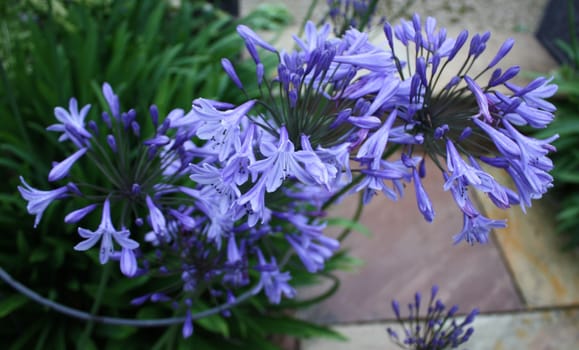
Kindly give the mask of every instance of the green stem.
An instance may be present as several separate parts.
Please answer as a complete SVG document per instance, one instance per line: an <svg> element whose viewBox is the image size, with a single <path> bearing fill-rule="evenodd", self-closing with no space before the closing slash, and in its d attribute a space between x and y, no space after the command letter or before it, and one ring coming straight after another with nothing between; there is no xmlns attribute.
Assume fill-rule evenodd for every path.
<svg viewBox="0 0 579 350"><path fill-rule="evenodd" d="M94 302L90 311L90 314L94 316L97 314L100 307L105 289L110 277L111 266L112 264L108 262L103 268L99 284ZM85 349L87 340L90 338L94 325L94 320L90 319L86 325L82 335L79 342L79 349Z"/></svg>
<svg viewBox="0 0 579 350"><path fill-rule="evenodd" d="M153 350L158 350L169 349L167 350L175 349L175 341L180 325L174 324L167 328L163 334L158 340L151 348Z"/></svg>
<svg viewBox="0 0 579 350"><path fill-rule="evenodd" d="M359 174L347 185L342 188L341 190L336 193L325 202L322 207L322 211L327 209L332 205L341 197L350 190L361 181L366 176L363 174Z"/></svg>
<svg viewBox="0 0 579 350"><path fill-rule="evenodd" d="M311 19L313 12L316 6L317 6L318 0L312 0L308 9L306 15L303 20L300 27L299 32L297 36L300 37L303 35L305 26L307 22Z"/></svg>
<svg viewBox="0 0 579 350"><path fill-rule="evenodd" d="M166 349L168 350L172 350L176 348L176 340L179 333L178 330L181 328L180 325L174 325L172 326L171 327L169 333L168 341Z"/></svg>
<svg viewBox="0 0 579 350"><path fill-rule="evenodd" d="M378 2L378 0L373 0L370 4L367 11L366 12L363 16L361 22L359 26L359 31L364 31L368 25L371 17L374 13Z"/></svg>
<svg viewBox="0 0 579 350"><path fill-rule="evenodd" d="M355 212L351 220L353 222L358 222L360 218L363 211L364 206L363 199L363 193L361 192L357 194L359 198L358 200L358 204ZM352 227L347 227L349 228L344 229L338 237L338 241L341 242L345 240L349 235L352 231Z"/></svg>
<svg viewBox="0 0 579 350"><path fill-rule="evenodd" d="M310 307L319 303L327 299L336 293L340 286L340 279L332 273L328 272L320 272L319 276L323 277L329 280L333 283L323 292L315 296L308 299L296 301L297 300L292 300L284 302L278 309L284 309L289 308L294 309ZM276 306L272 306L273 310L279 307Z"/></svg>

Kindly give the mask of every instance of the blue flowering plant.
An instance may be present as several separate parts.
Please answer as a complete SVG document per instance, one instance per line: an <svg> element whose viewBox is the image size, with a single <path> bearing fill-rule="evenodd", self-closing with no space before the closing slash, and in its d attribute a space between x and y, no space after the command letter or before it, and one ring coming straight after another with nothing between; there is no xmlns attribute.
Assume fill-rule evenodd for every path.
<svg viewBox="0 0 579 350"><path fill-rule="evenodd" d="M463 30L456 38L448 38L444 28L437 29L435 19L430 17L423 22L417 14L409 21L402 20L396 27L388 23L383 26L388 49L381 48L368 41L368 35L353 28L340 38L330 38L330 26L315 27L311 22L306 25L306 39L295 38L299 50L292 52L279 52L246 28L240 30L256 66L257 80L261 93L255 106L262 111L253 120L272 135L287 135L294 148L314 152L319 157L308 166L309 173L323 175L312 181L334 193L360 192L366 205L378 191L395 200L404 193L404 183L413 183L419 211L428 222L434 219L434 208L422 184L427 171L424 158L431 159L444 180L444 189L451 192L464 221L463 230L454 236L454 242L485 243L491 229L505 227L506 221L487 218L477 210L468 191L472 188L489 197L496 206L503 210L519 203L523 210L531 205L531 200L540 198L553 184L549 172L553 166L547 155L555 149L551 144L559 135L540 140L524 135L520 127L543 129L553 120L555 109L546 99L554 94L557 88L548 78L539 77L523 87L511 82L521 68L517 66L501 69L496 66L515 44L513 39L505 41L493 58L478 72L472 68L485 49L491 33L475 34L467 44L469 33ZM275 53L279 56L278 75L269 83L263 80L263 72L256 46ZM513 180L514 189L499 183L484 169L483 165L505 170ZM224 68L243 91L243 87L229 61ZM295 172L294 177L306 179L305 175ZM481 83L480 78L488 72L489 77ZM451 78L443 82L443 72Z"/></svg>
<svg viewBox="0 0 579 350"><path fill-rule="evenodd" d="M426 350L440 350L444 349L457 348L468 341L474 332L473 321L480 311L476 308L470 311L462 320L458 320L457 314L459 309L458 305L453 305L450 309L446 310L445 304L439 299L437 299L438 287L436 285L432 287L428 304L424 305L421 294L417 292L415 295L414 302L408 304L408 317L406 318L401 316L400 304L396 299L392 301L391 305L402 332L401 334L391 327L386 328L391 341L400 347L405 349ZM421 310L425 305L427 312L425 316L420 316Z"/></svg>
<svg viewBox="0 0 579 350"><path fill-rule="evenodd" d="M491 37L489 33L475 34L467 45L468 32L450 39L431 17L424 22L417 16L396 26L384 24L386 46L371 43L366 33L351 28L341 37L331 37L331 25L306 24L304 38L294 37L298 49L288 52L276 49L244 24L236 28L255 64L255 80L242 83L230 58L222 58L223 69L247 99L238 105L202 98L193 99L191 111L175 109L164 116L152 105L148 121L133 110L123 112L118 97L107 83L101 86L106 108L99 117L88 120L90 105L82 107L72 98L68 109L55 108L57 123L47 128L73 149L71 155L54 164L47 177L56 189L38 190L24 181L19 189L38 225L46 208L55 201L72 200L78 208L64 217L65 222L77 226L78 237L70 245L77 251L95 252L101 265L119 264L121 273L130 278L146 275L165 280L161 287L134 298L133 304L168 302L175 308L185 338L193 333L193 321L215 313L227 314L235 304L263 292L273 305L296 295L289 268L299 266L310 274L320 273L339 248L340 241L325 234L327 209L351 193L360 195L360 208L380 192L394 201L403 195L406 185L414 184L418 211L428 222L435 219L435 211L421 180L432 170L444 179L444 189L451 192L465 224L453 238L454 242L487 243L491 229L505 227L506 221L485 217L474 205L468 188L484 193L501 209L520 203L523 210L552 187L551 162L547 156L557 135L541 141L524 135L518 127L544 128L553 118L553 106L544 100L557 90L547 78L538 78L524 87L510 82L520 68L495 68L514 43L508 39L482 72L470 71ZM480 164L505 170L514 181L514 189L497 182ZM261 57L264 53L276 56L277 72L268 75ZM193 313L200 300L216 306L207 312ZM90 216L100 217L99 225L87 226ZM437 169L426 169L425 157L432 159ZM479 82L481 74L491 72L490 80ZM460 50L467 54L463 61L456 61ZM441 72L452 73L448 82L442 79ZM96 166L99 176L84 173ZM155 130L150 136L142 130Z"/></svg>

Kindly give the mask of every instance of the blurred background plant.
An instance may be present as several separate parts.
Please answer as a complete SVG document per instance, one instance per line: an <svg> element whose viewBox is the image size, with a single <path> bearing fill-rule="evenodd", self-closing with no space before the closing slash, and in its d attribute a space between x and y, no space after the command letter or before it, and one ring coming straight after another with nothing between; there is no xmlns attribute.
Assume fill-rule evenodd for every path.
<svg viewBox="0 0 579 350"><path fill-rule="evenodd" d="M410 16L409 10L416 0L399 1L387 0L380 1L376 0L357 0L353 1L333 0L326 0L328 9L320 23L330 22L333 26L334 34L338 36L343 35L350 27L354 27L361 31L368 31L375 27L382 26L387 19L392 24L398 19L406 16ZM377 17L376 12L381 13L387 13L388 16ZM313 1L313 6L318 1Z"/></svg>
<svg viewBox="0 0 579 350"><path fill-rule="evenodd" d="M357 0L353 1L347 0L326 0L323 14L320 18L318 25L331 22L335 36L342 36L351 26L360 31L370 31L374 28L378 28L386 22L395 23L398 19L411 16L409 10L416 2L416 0L407 0L403 1L391 0ZM300 28L303 28L306 22L312 18L314 13L318 7L319 0L312 0L308 9L306 15ZM377 16L376 13L387 14L387 16Z"/></svg>
<svg viewBox="0 0 579 350"><path fill-rule="evenodd" d="M237 71L241 79L254 74L252 65L244 62L240 53L244 45L234 28L241 23L257 29L280 30L289 22L288 12L271 5L261 7L242 19L237 19L213 4L203 1L130 1L108 0L70 1L12 0L0 4L0 116L0 168L4 178L0 186L0 225L4 234L0 239L0 265L16 279L39 294L81 310L89 310L93 304L102 271L83 255L71 249L72 237L77 234L61 220L71 206L53 206L44 213L44 220L36 230L17 189L19 174L42 189L47 187L48 159L60 159L65 152L63 145L45 131L45 127L54 122L53 110L57 106L65 106L72 95L82 104L94 101L105 103L100 93L101 82L108 81L116 88L123 106L134 106L138 113L145 113L154 102L163 116L172 108L190 109L192 99L201 96L238 104L241 97L221 67L221 57L238 57ZM328 261L324 272L317 277L290 265L294 286L313 284L326 277L334 282L328 291L310 300L285 300L272 308L261 295L233 310L229 318L214 316L197 320L194 339L184 340L181 335L181 323L165 328L146 329L80 322L34 303L5 284L0 284L0 338L5 349L62 349L77 346L79 339L87 339L82 348L167 349L185 348L208 349L277 349L271 339L275 334L299 337L324 336L340 338L337 334L325 328L294 318L289 311L316 303L335 291L339 283L331 274L332 270L353 267L356 262L341 252ZM100 302L99 315L145 319L173 316L171 308L160 303L132 309L129 301L144 292L149 278L125 279L118 274L112 276ZM273 61L263 60L266 71L274 70ZM203 311L202 302L195 311ZM344 219L334 222L344 225Z"/></svg>
<svg viewBox="0 0 579 350"><path fill-rule="evenodd" d="M375 12L378 1L376 0L350 1L329 0L327 2L329 10L322 22L330 21L332 22L335 35L340 36L344 34L350 27L354 27L361 31L363 31L374 24L378 25L383 23L385 18L375 19Z"/></svg>
<svg viewBox="0 0 579 350"><path fill-rule="evenodd" d="M555 185L553 194L557 201L560 209L557 214L557 229L565 238L565 249L575 249L579 247L579 196L575 195L579 192L579 41L577 30L576 8L573 0L568 0L564 12L568 15L566 26L570 40L566 41L560 39L556 40L556 44L566 56L566 58L560 68L554 72L554 82L559 86L558 90L552 101L557 108L557 116L548 128L535 134L538 138L555 133L559 134L560 138L553 143L557 148L557 152L553 156L554 168L552 172Z"/></svg>

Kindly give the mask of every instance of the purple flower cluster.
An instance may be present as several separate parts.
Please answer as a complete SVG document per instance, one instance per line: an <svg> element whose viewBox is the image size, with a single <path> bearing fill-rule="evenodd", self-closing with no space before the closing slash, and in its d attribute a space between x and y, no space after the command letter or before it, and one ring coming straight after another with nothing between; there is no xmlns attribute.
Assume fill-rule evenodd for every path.
<svg viewBox="0 0 579 350"><path fill-rule="evenodd" d="M540 198L552 185L553 178L547 173L554 167L547 155L556 149L549 144L559 136L555 135L546 140L538 140L524 135L516 127L521 126L544 128L553 120L555 107L545 100L556 92L557 87L541 76L522 88L511 82L520 69L517 65L504 70L495 67L514 45L514 40L510 39L504 42L492 60L479 71L473 70L473 65L485 49L491 33L475 34L467 45L468 31L461 32L456 39L447 37L445 29L436 29L436 21L429 17L423 24L417 14L409 21L403 21L397 26L385 25L384 31L397 67L399 87L408 93L405 104L398 104L400 121L407 132L420 138L420 142L410 142L404 147L403 156L408 157L416 151L420 151L432 158L445 178L444 190L450 190L464 218L464 229L454 237L455 242L484 243L488 241L488 230L505 226L505 221L486 218L475 208L467 190L473 188L487 195L497 207L504 209L519 203L524 211L531 203L531 199ZM503 169L511 176L516 188L512 189L499 183L481 167L482 163L492 167ZM419 204L428 202L428 198L417 191L419 207L426 219L431 218L433 214L430 206ZM396 40L406 48L406 62L402 61L395 52ZM485 83L477 82L487 71L491 75ZM447 82L441 82L441 76L444 71L452 78ZM456 62L461 53L467 55L464 60ZM373 93L380 92L377 86ZM450 71L451 66L459 69ZM382 106L388 110L392 106Z"/></svg>
<svg viewBox="0 0 579 350"><path fill-rule="evenodd" d="M53 202L65 199L74 201L78 208L64 217L65 223L78 225L79 242L73 248L78 251L89 251L97 245L100 264L118 260L122 274L132 277L148 274L169 278L180 276L179 288L159 290L137 298L132 303L177 301L176 307L184 307L189 316L191 306L199 295L207 292L213 300L226 304L234 303L236 294L249 288L255 292L262 290L272 303L279 303L282 296L293 297L296 292L290 284L291 276L276 262L293 249L308 271L316 272L324 268L324 263L338 247L338 242L322 235L321 210L310 208L309 197L289 199L278 191L285 179L276 175L278 171L289 177L299 170L303 181L310 184L326 181L327 174L314 175L305 169L307 164L318 157L311 151L296 151L282 128L279 142L245 120L255 101L250 101L237 107L203 99L195 100L192 111L172 110L161 122L156 106L150 108L150 122L155 133L148 136L140 132L148 128L133 109L122 113L118 97L106 82L102 90L107 106L100 119L87 121L91 105L86 105L79 113L76 100L71 98L69 109L55 108L55 114L59 122L47 129L61 133L58 140L70 143L73 148L72 154L60 162L55 162L48 176L50 182L67 181L64 185L48 192L34 188L21 179L23 186L17 187L28 204L28 212L36 215L35 228L39 223L46 208ZM93 230L80 223L89 215L100 208L100 224ZM192 328L191 317L186 317L183 333L189 335Z"/></svg>
<svg viewBox="0 0 579 350"><path fill-rule="evenodd" d="M65 216L66 223L76 224L99 207L102 221L95 231L79 226L78 232L82 240L74 249L87 251L100 242L99 262L119 261L122 272L128 277L153 272L161 276L180 276L179 294L183 305L190 306L202 292L223 303L235 300L235 292L256 284L273 303L295 295L285 264L295 258L311 273L322 271L326 262L340 246L337 240L324 235L324 210L346 194L360 191L366 204L380 191L393 201L403 195L405 186L413 181L419 210L428 222L435 218L434 209L421 181L426 174L425 155L433 159L464 218L464 227L454 241L487 242L490 229L506 226L504 221L485 218L475 207L468 193L470 187L486 194L501 209L520 203L523 209L552 186L548 153L554 150L550 143L557 136L541 141L522 135L517 126L544 127L553 119L554 106L544 100L557 90L546 78L539 78L522 88L510 82L519 68L494 68L514 43L508 40L483 72L471 73L472 64L483 51L491 34L473 35L466 59L447 84L440 82L441 73L456 65L452 62L468 40L466 31L453 40L429 17L423 25L417 14L410 22L402 21L399 26L384 25L388 50L370 43L367 34L352 28L340 37L330 37L331 26L306 25L304 38L295 38L298 49L291 52L279 51L243 24L237 28L256 67L256 89L246 89L228 58L221 60L225 72L246 95L255 90L260 92L240 105L200 98L194 99L191 111L171 110L161 122L156 106L149 108L154 135L144 135L142 130L148 130L133 109L122 113L119 100L108 83L102 86L108 110L97 120L85 121L91 107L87 105L79 111L76 99L71 99L69 109L55 108L55 115L59 122L47 129L61 133L59 141L70 142L76 151L53 167L48 176L50 182L65 180L69 183L51 191L40 191L25 183L19 188L38 224L44 211L53 201L74 197L80 208ZM506 170L517 187L512 190L499 183L481 167L481 163ZM263 49L278 57L277 74L268 75L259 55ZM79 165L100 171L96 182L88 183L82 171L74 171ZM170 300L169 292L155 293L138 298L135 302ZM488 70L493 70L488 83L481 85L476 80ZM409 56L403 61L394 50L402 44ZM189 316L183 334L190 334L192 327Z"/></svg>
<svg viewBox="0 0 579 350"><path fill-rule="evenodd" d="M405 184L413 181L419 210L427 221L435 220L434 207L421 181L427 173L425 157L431 158L443 177L445 190L450 191L464 219L463 230L454 236L454 242L486 243L491 229L505 227L506 221L487 218L476 209L468 190L474 189L488 196L497 207L504 209L519 203L523 210L553 186L549 172L553 166L548 154L555 150L551 143L558 135L541 141L524 135L517 127L545 128L552 120L555 107L544 99L553 95L557 89L548 79L540 77L525 86L518 86L510 81L520 71L517 65L504 70L495 67L514 45L513 39L508 39L483 69L476 71L472 66L485 49L490 33L476 34L468 41L468 31L463 31L455 38L447 37L445 28L437 29L435 20L429 16L424 23L416 14L411 21L402 20L399 25L384 24L386 49L371 43L367 34L352 28L341 37L330 37L330 26L315 27L311 22L306 25L304 38L294 37L299 50L291 52L277 51L246 27L240 26L239 32L256 64L257 84L260 92L250 114L239 122L240 129L255 129L261 146L246 162L252 185L248 192L240 191L239 203L249 203L252 211L263 218L269 212L263 199L266 194L274 192L283 184L294 180L301 186L314 186L320 191L332 194L346 187L363 193L364 204L380 191L393 200L403 195ZM265 80L258 47L275 53L279 60L277 75ZM514 182L514 189L498 183L482 165L506 170ZM227 60L224 69L245 92L232 64ZM477 82L486 73L490 73L487 83ZM404 60L396 51L404 51ZM443 81L443 71L450 81Z"/></svg>
<svg viewBox="0 0 579 350"><path fill-rule="evenodd" d="M104 264L111 260L119 261L122 273L131 277L139 273L138 257L145 257L138 237L134 237L137 229L146 223L159 238L170 235L166 219L178 221L181 216L188 218L183 222L190 223L191 219L184 213L191 208L180 198L181 205L171 208L170 215L165 216L160 208L167 211L181 195L177 185L181 178L186 179L188 163L194 156L194 145L190 140L178 139L167 134L171 127L169 117L185 113L179 110L172 111L166 121L159 125L157 108L153 106L150 111L153 126L157 129L154 137L143 141L141 133L141 124L134 109L121 113L119 99L106 82L101 89L109 110L102 113L100 121L86 121L91 105L85 105L79 112L77 100L71 97L68 110L60 107L55 108L55 116L60 123L49 126L47 130L61 133L59 141L70 141L76 150L64 160L55 163L48 175L48 181L55 182L66 179L71 181L66 185L51 191L44 191L33 188L22 179L24 187L19 187L21 194L28 202L28 211L36 215L35 227L37 226L46 207L55 200L66 198L78 198L78 203L85 203L82 207L66 215L64 222L71 224L77 224L97 208L101 207L101 223L94 231L82 227L78 227L78 233L84 240L73 247L82 252L90 249L100 242L99 255L100 264ZM88 183L81 173L75 173L74 166L82 162L85 168L96 167L100 173L97 183ZM173 227L185 225L181 222Z"/></svg>
<svg viewBox="0 0 579 350"><path fill-rule="evenodd" d="M401 318L400 303L394 299L391 305L397 320L404 332L403 338L393 329L389 327L387 330L391 340L400 347L406 349L427 349L431 350L455 348L469 340L474 331L472 324L475 318L479 314L479 310L475 308L461 321L456 320L458 309L456 304L446 311L446 307L442 301L436 298L438 291L438 286L432 286L430 297L427 307L427 314L421 318L420 314L420 310L422 306L422 297L420 293L415 293L414 303L408 303L408 318Z"/></svg>

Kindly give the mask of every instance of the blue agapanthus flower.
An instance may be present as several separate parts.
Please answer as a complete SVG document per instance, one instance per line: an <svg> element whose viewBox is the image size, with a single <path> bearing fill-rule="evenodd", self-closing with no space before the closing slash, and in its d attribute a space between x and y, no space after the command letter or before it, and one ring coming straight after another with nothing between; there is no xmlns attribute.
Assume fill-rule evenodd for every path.
<svg viewBox="0 0 579 350"><path fill-rule="evenodd" d="M192 333L191 305L200 293L209 293L216 302L234 303L237 295L252 288L253 294L262 291L272 303L280 303L282 296L295 297L290 275L279 262L284 256L270 249L271 241L280 241L290 250L295 248L295 258L303 261L304 269L313 272L320 271L339 245L337 241L322 235L323 222L317 222L322 202L312 208L309 196L288 201L280 194L300 183L327 188L337 173L331 148L326 149L320 154L332 164L323 163L306 137L301 137L298 144L303 149L296 149L283 125L276 128L276 134L265 133L259 124L253 123L247 114L257 101L251 100L239 106L197 98L190 113L178 109L171 111L162 120L156 107L150 107L153 135L142 134L144 120L133 110L122 112L118 97L106 82L103 87L107 110L101 114L101 119L86 121L88 108L83 108L83 113L76 113L74 103L70 115L82 115L82 123L73 118L58 118L63 124L50 130L63 132L59 139L72 147L71 155L54 164L48 175L49 182L68 182L57 189L45 191L34 188L22 179L23 186L19 188L30 213L36 215L35 226L39 223L46 208L57 200L71 200L79 206L65 216L64 221L78 227L78 240L73 247L78 251L98 250L98 261L102 264L118 261L121 273L129 277L151 274L171 279L171 288L136 298L135 304L145 301L170 302L183 308L186 318L183 331L186 336ZM77 166L99 172L97 184L87 183ZM82 224L92 214L100 216L100 224L94 229ZM176 286L172 278L179 275L181 284ZM260 277L252 279L249 271L253 271ZM58 108L57 117L64 113Z"/></svg>
<svg viewBox="0 0 579 350"><path fill-rule="evenodd" d="M108 83L101 89L107 106L99 119L86 120L92 110L88 105L78 110L77 100L71 99L68 111L58 107L54 113L59 122L47 129L61 133L58 140L71 144L71 154L55 164L48 175L49 182L69 182L49 191L34 189L22 179L23 187L18 187L37 226L46 208L55 201L72 199L78 208L64 217L65 222L79 226L76 250L90 250L100 241L100 262L119 261L121 272L128 276L147 274L163 277L179 276L179 284L162 292L156 291L135 299L135 303L177 301L187 318L182 332L189 336L193 331L191 307L201 293L229 306L243 290L263 291L272 304L296 295L285 267L289 262L313 273L320 272L339 247L339 241L324 234L326 209L350 193L359 193L365 205L379 192L394 201L403 196L408 184L413 183L419 213L428 221L436 220L435 209L421 181L433 171L427 168L425 158L431 158L445 190L450 191L465 225L453 242L486 243L491 230L506 226L505 220L487 218L477 210L471 197L471 189L488 196L499 209L520 204L523 210L552 187L550 152L557 135L542 141L522 134L520 127L545 128L553 118L554 106L545 100L557 90L549 79L539 78L522 87L511 82L519 67L496 68L515 42L508 39L481 72L472 71L473 64L485 49L491 33L474 34L467 46L468 32L464 31L452 39L430 17L423 23L417 14L409 21L384 25L385 45L371 44L367 34L352 27L341 36L332 38L330 25L306 24L304 38L294 37L297 49L289 52L277 50L246 26L238 26L238 32L255 64L255 83L241 81L232 62L225 58L221 61L225 72L248 99L239 105L202 98L193 99L191 111L173 109L163 118L155 105L149 109L150 119L145 119L133 109L123 112L120 100ZM513 188L497 182L482 165L506 170L515 184ZM268 75L261 59L262 50L277 58L277 70ZM87 183L76 166L98 172L99 183ZM86 217L101 212L101 224L94 230L82 224ZM442 81L442 71L452 73L449 81ZM485 72L492 73L487 81L479 81ZM458 60L460 50L466 52L466 60Z"/></svg>
<svg viewBox="0 0 579 350"><path fill-rule="evenodd" d="M384 28L390 54L397 68L396 75L382 73L382 69L367 67L371 72L353 84L357 88L346 91L354 99L360 96L358 91L360 87L373 105L380 104L376 111L384 116L391 115L393 110L398 111L394 127L407 134L400 140L390 140L389 147L398 143L403 149L402 154L407 157L419 152L432 158L446 180L444 189L451 190L459 208L465 216L465 225L461 234L455 236L455 241L486 242L491 228L505 227L505 222L484 217L472 204L467 189L473 187L489 196L499 208L507 208L514 204L521 204L523 209L531 204L531 199L540 198L552 185L552 178L548 173L552 168L552 163L546 156L555 149L550 144L558 135L545 140L537 140L522 134L515 126L545 127L553 118L554 106L543 99L550 97L556 90L550 79L538 78L523 88L509 82L519 71L517 65L504 71L495 67L514 45L512 38L503 44L495 56L482 71L472 72L472 65L485 49L491 33L475 34L471 39L465 61L456 62L457 53L465 47L469 34L464 30L456 39L447 37L445 29L436 29L436 21L430 17L423 23L416 14L411 21L402 21L397 27L387 23ZM480 162L506 170L515 183L516 191L500 184L480 166ZM434 219L427 196L417 187L417 197L419 209L429 221ZM447 72L456 66L451 79L448 83L441 80L443 69ZM493 72L487 84L481 84L476 80L488 71ZM373 141L373 136L382 131L382 127L369 134L362 147ZM364 152L361 158L375 174L379 169L369 162ZM390 92L393 80L398 82L396 93ZM392 96L383 100L378 99L385 90ZM385 123L392 123L387 117ZM406 45L407 50L399 50ZM408 56L402 57L398 51Z"/></svg>
<svg viewBox="0 0 579 350"><path fill-rule="evenodd" d="M423 23L417 14L411 21L403 21L397 26L386 24L384 29L389 46L397 66L399 86L410 86L407 103L397 104L399 111L399 121L409 133L421 136L420 142L404 146L405 153L409 155L419 150L433 159L446 180L444 188L452 191L458 206L465 218L463 231L455 237L455 242L487 242L490 229L504 227L506 222L485 217L472 206L467 189L472 187L487 195L501 208L507 208L514 204L521 204L523 209L531 204L531 199L540 198L552 185L552 178L548 173L552 168L552 163L546 156L555 149L550 144L558 135L545 140L537 140L522 134L515 126L545 127L553 118L554 106L545 100L556 92L556 86L550 84L550 79L538 78L524 87L517 86L509 81L520 71L518 66L511 67L503 72L497 65L514 45L514 40L508 39L482 71L473 71L473 63L483 53L491 33L477 34L471 37L466 59L455 63L457 55L467 45L468 33L463 30L456 39L447 37L445 29L436 29L436 21L430 17ZM516 192L500 184L480 166L480 162L506 170L516 184ZM403 59L395 49L395 40L407 47L410 54ZM455 66L450 82L441 81L442 72L448 73ZM480 83L478 78L487 72L491 72L491 76L487 83ZM384 105L387 110L393 107ZM377 86L375 93L380 91Z"/></svg>
<svg viewBox="0 0 579 350"><path fill-rule="evenodd" d="M302 184L324 185L330 193L346 186L362 192L366 204L379 192L394 200L403 195L404 183L413 182L419 211L427 221L435 221L435 210L420 180L427 174L424 157L431 157L445 181L444 189L450 191L465 219L462 232L454 237L455 242L487 242L490 229L505 227L506 221L486 218L473 205L468 189L473 188L486 195L502 210L519 203L523 210L552 187L552 163L547 156L555 150L551 143L558 135L545 140L536 140L519 132L517 126L544 127L553 119L554 106L545 100L557 91L547 78L538 78L521 88L510 81L519 71L518 65L504 70L497 66L515 43L509 38L482 71L473 71L473 64L485 49L491 33L475 34L468 43L468 31L462 31L456 39L448 37L445 28L437 29L436 21L430 17L424 22L416 15L409 21L402 20L396 27L386 22L384 29L387 49L370 43L366 34L352 28L338 38L331 38L328 24L317 29L311 22L306 25L304 38L295 38L298 50L290 52L277 52L245 26L240 31L257 65L256 72L261 93L244 123L255 124L260 143L268 147L254 154L256 164L247 168L254 171L251 190L240 196L240 203L250 203L253 211L263 209L265 194L276 190L284 181L293 179ZM279 60L277 75L269 81L260 72L257 46L275 53ZM280 147L285 137L289 153L312 152L310 161L294 161L295 156L289 156L287 165L260 158ZM506 170L516 184L513 190L499 183L482 167L481 163ZM321 155L325 149L346 150L345 157L328 160ZM238 79L233 66L229 62L225 68L233 79ZM486 72L492 72L487 83L481 83L479 78ZM443 71L452 77L447 83L441 79ZM460 51L466 51L466 59L458 61ZM400 161L388 158L396 150ZM359 174L359 178L352 180L351 172Z"/></svg>

